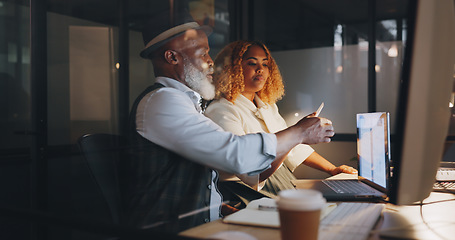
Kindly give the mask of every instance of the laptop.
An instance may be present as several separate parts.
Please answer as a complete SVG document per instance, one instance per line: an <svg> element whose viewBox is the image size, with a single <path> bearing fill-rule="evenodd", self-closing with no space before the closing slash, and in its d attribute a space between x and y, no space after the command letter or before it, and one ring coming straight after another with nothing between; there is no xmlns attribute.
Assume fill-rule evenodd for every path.
<svg viewBox="0 0 455 240"><path fill-rule="evenodd" d="M389 167L390 163L390 142L389 113L385 112L374 112L372 113L360 113L356 115L357 131L357 150L359 162L358 171L358 177L354 179L297 180L292 183L298 188L305 188L319 190L328 201L380 201L387 197L387 190L389 183L390 171Z"/></svg>

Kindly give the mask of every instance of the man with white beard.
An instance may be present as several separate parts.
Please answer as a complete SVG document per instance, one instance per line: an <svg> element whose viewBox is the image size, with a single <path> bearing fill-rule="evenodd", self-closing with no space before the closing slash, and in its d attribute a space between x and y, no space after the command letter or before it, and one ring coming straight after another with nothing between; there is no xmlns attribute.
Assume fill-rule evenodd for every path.
<svg viewBox="0 0 455 240"><path fill-rule="evenodd" d="M193 90L201 95L204 98L202 99L211 100L215 97L215 87L211 80L207 77L207 73L199 71L191 62L184 58L184 74L185 80L188 86ZM209 70L209 74L213 74L213 65L209 67L207 63L206 69Z"/></svg>
<svg viewBox="0 0 455 240"><path fill-rule="evenodd" d="M200 101L213 99L215 91L212 81L213 62L210 56L207 35L211 30L207 27L198 25L186 11L173 11L172 20L166 12L155 17L144 27L143 34L145 47L140 56L152 61L156 78L155 84L145 90L136 100L131 111L128 136L131 144L131 158L126 162L125 169L127 178L125 196L126 205L124 223L138 228L154 228L163 231L175 233L217 219L221 217L222 196L217 189L218 174L216 169L231 173L256 175L269 168L272 162L284 155L299 143L314 144L324 142L329 142L334 133L332 125L321 123L329 120L310 115L302 119L295 125L275 134L262 133L237 136L225 131L201 113Z"/></svg>

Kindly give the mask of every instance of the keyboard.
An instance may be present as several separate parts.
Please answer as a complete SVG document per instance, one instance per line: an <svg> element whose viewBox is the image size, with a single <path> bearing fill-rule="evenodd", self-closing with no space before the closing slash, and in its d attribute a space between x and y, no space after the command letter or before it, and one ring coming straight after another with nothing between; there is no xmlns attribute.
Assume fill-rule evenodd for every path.
<svg viewBox="0 0 455 240"><path fill-rule="evenodd" d="M332 189L334 191L337 193L350 193L354 194L359 193L366 193L364 194L371 193L377 193L374 189L367 185L363 183L356 180L349 181L349 180L338 181L336 180L323 180L322 182Z"/></svg>
<svg viewBox="0 0 455 240"><path fill-rule="evenodd" d="M436 181L433 186L433 191L444 192L446 192L455 193L455 182L453 181Z"/></svg>
<svg viewBox="0 0 455 240"><path fill-rule="evenodd" d="M367 239L371 231L378 220L385 205L384 204L372 203L348 202L339 203L338 206L320 222L319 235L318 240L363 240Z"/></svg>

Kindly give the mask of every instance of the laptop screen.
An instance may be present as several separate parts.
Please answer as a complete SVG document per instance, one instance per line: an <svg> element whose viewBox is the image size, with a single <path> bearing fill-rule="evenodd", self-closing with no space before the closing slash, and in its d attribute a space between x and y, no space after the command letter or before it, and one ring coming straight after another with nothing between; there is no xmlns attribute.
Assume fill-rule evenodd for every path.
<svg viewBox="0 0 455 240"><path fill-rule="evenodd" d="M357 150L359 162L359 176L367 179L387 189L388 169L390 157L390 141L389 118L389 113L385 112L374 112L372 113L360 113L356 115L357 129Z"/></svg>

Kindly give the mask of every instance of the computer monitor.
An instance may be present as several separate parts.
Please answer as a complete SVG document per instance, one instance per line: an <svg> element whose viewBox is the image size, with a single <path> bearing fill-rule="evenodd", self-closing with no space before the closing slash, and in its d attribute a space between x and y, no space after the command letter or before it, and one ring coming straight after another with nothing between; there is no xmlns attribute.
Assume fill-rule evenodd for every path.
<svg viewBox="0 0 455 240"><path fill-rule="evenodd" d="M454 0L422 0L409 2L411 10L409 16L407 45L405 49L397 112L395 137L391 154L393 169L391 179L391 187L388 195L391 202L398 205L409 204L420 201L428 197L432 190L437 170L442 158L444 143L447 136L450 116L449 102L453 87L454 77L455 49L455 33Z"/></svg>

